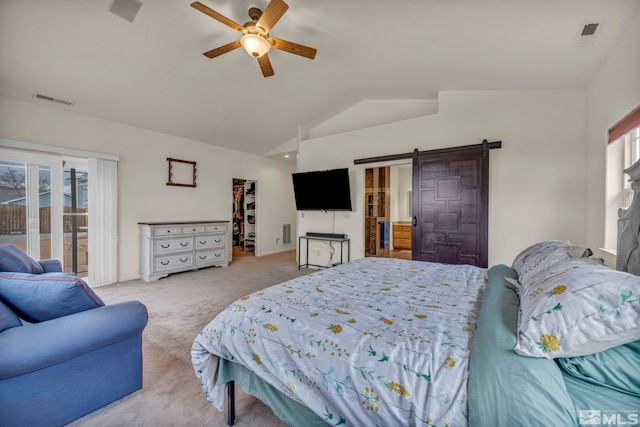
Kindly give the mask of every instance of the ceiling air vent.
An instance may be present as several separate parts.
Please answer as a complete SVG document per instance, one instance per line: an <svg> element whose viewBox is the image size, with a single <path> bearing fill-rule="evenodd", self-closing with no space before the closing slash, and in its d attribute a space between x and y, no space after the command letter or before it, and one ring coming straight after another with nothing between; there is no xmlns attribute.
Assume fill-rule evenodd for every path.
<svg viewBox="0 0 640 427"><path fill-rule="evenodd" d="M108 10L118 16L130 22L133 22L142 5L142 2L135 0L112 0Z"/></svg>
<svg viewBox="0 0 640 427"><path fill-rule="evenodd" d="M592 23L584 25L583 29L581 33L581 36L591 36L595 34L597 29L599 25L598 23Z"/></svg>
<svg viewBox="0 0 640 427"><path fill-rule="evenodd" d="M72 102L68 101L51 97L46 95L40 94L36 94L35 93L34 98L41 100L57 103L69 106L73 106L75 104Z"/></svg>
<svg viewBox="0 0 640 427"><path fill-rule="evenodd" d="M593 45L601 29L603 22L590 21L580 25L580 27L574 40L573 47L585 47Z"/></svg>

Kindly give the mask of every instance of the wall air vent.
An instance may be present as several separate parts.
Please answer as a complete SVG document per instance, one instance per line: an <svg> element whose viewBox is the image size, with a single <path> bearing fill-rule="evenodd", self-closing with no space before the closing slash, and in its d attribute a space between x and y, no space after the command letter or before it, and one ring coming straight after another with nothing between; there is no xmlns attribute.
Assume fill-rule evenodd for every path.
<svg viewBox="0 0 640 427"><path fill-rule="evenodd" d="M282 241L283 245L291 244L291 224L283 224Z"/></svg>
<svg viewBox="0 0 640 427"><path fill-rule="evenodd" d="M594 44L603 24L603 21L598 22L596 21L590 21L581 24L575 38L573 43L573 47L586 47L591 46Z"/></svg>
<svg viewBox="0 0 640 427"><path fill-rule="evenodd" d="M73 106L74 104L73 102L60 99L59 99L45 95L35 93L34 98L45 101L57 103L68 106Z"/></svg>

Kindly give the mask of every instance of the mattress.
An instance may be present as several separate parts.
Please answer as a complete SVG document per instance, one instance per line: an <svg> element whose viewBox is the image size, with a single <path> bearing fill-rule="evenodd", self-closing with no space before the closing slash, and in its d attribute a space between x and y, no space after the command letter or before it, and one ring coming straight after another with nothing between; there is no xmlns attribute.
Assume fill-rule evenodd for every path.
<svg viewBox="0 0 640 427"><path fill-rule="evenodd" d="M436 423L457 426L467 425L467 382L470 346L481 304L481 295L486 283L486 269L470 266L457 266L383 258L364 258L344 265L310 274L247 296L231 305L204 328L194 342L192 360L207 397L219 410L223 407L224 393L219 377L220 358L241 365L288 398L308 408L321 419L332 424L369 425L428 425Z"/></svg>

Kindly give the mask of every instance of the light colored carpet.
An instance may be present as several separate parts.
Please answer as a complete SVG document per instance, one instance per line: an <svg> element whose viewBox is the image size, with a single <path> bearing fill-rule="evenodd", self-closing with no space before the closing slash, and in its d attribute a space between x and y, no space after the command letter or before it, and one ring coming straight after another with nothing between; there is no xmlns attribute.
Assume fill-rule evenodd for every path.
<svg viewBox="0 0 640 427"><path fill-rule="evenodd" d="M146 305L149 313L149 321L143 333L143 389L86 416L69 425L73 427L116 426L206 426L211 427L226 426L226 413L219 412L207 402L191 365L190 350L194 339L201 329L223 309L238 298L277 283L311 272L307 269L298 270L294 251L260 257L234 251L233 261L227 268L211 268L177 274L149 283L139 280L124 282L97 288L96 293L108 304L135 299ZM284 427L284 423L275 416L267 406L252 396L246 395L236 386L236 426L257 426Z"/></svg>

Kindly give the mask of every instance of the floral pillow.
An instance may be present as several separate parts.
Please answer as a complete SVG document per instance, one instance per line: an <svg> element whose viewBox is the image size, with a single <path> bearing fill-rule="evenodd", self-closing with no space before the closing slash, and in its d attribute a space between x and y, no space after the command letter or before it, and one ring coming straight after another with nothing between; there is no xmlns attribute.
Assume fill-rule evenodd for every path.
<svg viewBox="0 0 640 427"><path fill-rule="evenodd" d="M592 253L590 249L573 245L569 241L553 240L549 240L534 244L521 252L514 260L512 267L518 274L518 281L523 284L535 279L537 275L542 273L548 268L562 262L577 258L589 257Z"/></svg>
<svg viewBox="0 0 640 427"><path fill-rule="evenodd" d="M627 273L611 269L594 260L586 259L575 259L553 265L528 283L519 282L520 310L518 324L518 341L514 349L517 353L528 356L550 358L581 356L591 354L640 339L640 277Z"/></svg>

